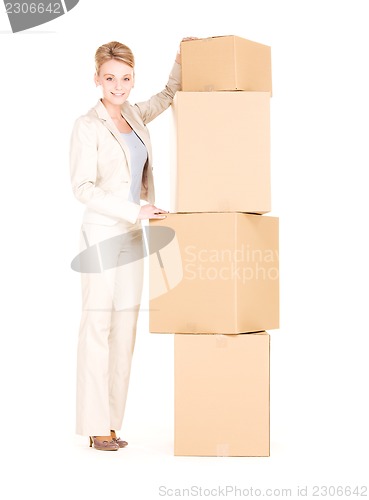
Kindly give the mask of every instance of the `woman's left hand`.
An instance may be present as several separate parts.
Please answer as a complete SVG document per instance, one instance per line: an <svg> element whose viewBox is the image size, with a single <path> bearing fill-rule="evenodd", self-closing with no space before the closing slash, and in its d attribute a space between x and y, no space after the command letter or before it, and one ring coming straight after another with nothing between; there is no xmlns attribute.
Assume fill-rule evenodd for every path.
<svg viewBox="0 0 369 500"><path fill-rule="evenodd" d="M175 61L179 64L181 64L181 60L180 45L176 56L176 57ZM181 40L181 43L187 41L194 40L198 39L198 37L186 37Z"/></svg>

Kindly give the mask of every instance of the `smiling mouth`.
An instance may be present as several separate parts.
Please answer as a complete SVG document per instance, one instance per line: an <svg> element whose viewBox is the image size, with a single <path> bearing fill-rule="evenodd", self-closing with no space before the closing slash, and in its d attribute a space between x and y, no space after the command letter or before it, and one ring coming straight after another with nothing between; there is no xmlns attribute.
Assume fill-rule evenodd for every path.
<svg viewBox="0 0 369 500"><path fill-rule="evenodd" d="M124 95L124 93L115 93L111 92L112 95L119 97Z"/></svg>

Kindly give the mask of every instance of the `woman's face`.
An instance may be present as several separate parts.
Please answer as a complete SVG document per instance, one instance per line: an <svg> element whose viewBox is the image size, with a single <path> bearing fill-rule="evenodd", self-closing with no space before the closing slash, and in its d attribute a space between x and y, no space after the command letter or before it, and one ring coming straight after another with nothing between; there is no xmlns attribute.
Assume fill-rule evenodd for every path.
<svg viewBox="0 0 369 500"><path fill-rule="evenodd" d="M99 74L95 75L95 81L97 85L101 84L104 102L119 106L126 101L134 84L134 79L133 68L122 62L117 60L112 59L101 65Z"/></svg>

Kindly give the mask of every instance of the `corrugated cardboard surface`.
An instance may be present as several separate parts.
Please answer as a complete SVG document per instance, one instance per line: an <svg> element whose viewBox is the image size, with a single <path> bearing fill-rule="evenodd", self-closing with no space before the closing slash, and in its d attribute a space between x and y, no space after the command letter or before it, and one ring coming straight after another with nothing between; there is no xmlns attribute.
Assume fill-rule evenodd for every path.
<svg viewBox="0 0 369 500"><path fill-rule="evenodd" d="M270 162L270 94L266 92L177 92L173 104L173 150L171 170L171 197L170 212L197 212L226 211L233 212L268 213L271 209Z"/></svg>
<svg viewBox="0 0 369 500"><path fill-rule="evenodd" d="M272 92L271 61L271 47L239 37L231 35L226 36L206 38L181 42L182 77L182 91L217 91L229 90L262 91Z"/></svg>
<svg viewBox="0 0 369 500"><path fill-rule="evenodd" d="M185 214L168 214L166 219L150 220L150 231L160 227L172 228L175 232L175 243L159 252L159 256L152 252L149 258L150 282L150 331L154 333L222 333L234 334L279 328L279 287L278 218L268 216L237 213L189 213ZM170 274L172 269L176 270L176 281L166 276L166 283L174 283L171 288L161 282L163 273Z"/></svg>
<svg viewBox="0 0 369 500"><path fill-rule="evenodd" d="M264 332L254 334L228 335L175 335L175 426L174 455L221 456L270 456L269 395L269 349L270 335Z"/></svg>

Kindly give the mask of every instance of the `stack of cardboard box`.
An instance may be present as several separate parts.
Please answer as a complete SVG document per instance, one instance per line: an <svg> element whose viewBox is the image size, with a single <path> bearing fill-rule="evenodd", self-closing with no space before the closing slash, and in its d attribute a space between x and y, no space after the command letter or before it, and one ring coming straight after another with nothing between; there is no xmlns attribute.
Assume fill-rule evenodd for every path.
<svg viewBox="0 0 369 500"><path fill-rule="evenodd" d="M269 456L269 335L265 330L279 328L279 291L278 218L262 215L271 211L270 174L270 123L271 69L270 47L234 36L226 36L182 42L182 91L176 94L173 105L175 150L172 168L171 212L166 219L150 221L150 291L150 331L154 333L175 333L175 455L240 456Z"/></svg>

